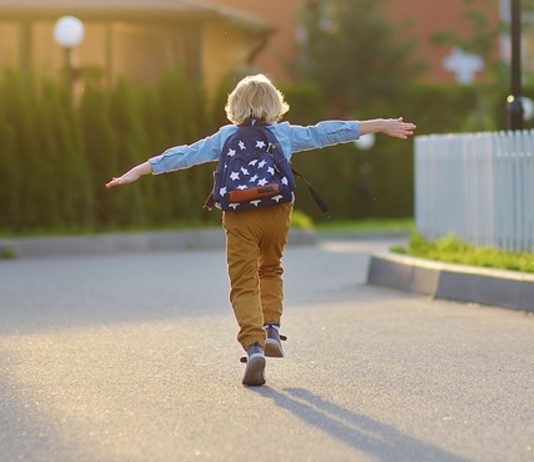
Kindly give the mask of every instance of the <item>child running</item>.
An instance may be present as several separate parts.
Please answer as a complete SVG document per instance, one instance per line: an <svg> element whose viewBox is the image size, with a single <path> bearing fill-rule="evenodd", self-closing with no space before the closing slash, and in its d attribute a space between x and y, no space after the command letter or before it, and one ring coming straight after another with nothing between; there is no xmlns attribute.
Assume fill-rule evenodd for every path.
<svg viewBox="0 0 534 462"><path fill-rule="evenodd" d="M222 127L214 134L192 144L172 147L108 182L105 187L110 188L135 182L143 175L151 174L155 175L180 170L211 161L219 161L215 176L214 190L209 202L222 210L222 223L226 237L226 251L230 288L230 300L239 326L238 341L247 353L245 370L242 383L247 386L259 386L265 383L265 357L283 357L284 353L281 343L280 326L283 309L282 257L287 240L294 200L294 181L289 163L293 153L353 141L366 134L379 133L405 140L413 134L416 126L400 118L359 121L322 121L313 126L304 127L280 121L289 108L282 94L265 75L259 74L243 78L228 97L225 109L230 124Z"/></svg>

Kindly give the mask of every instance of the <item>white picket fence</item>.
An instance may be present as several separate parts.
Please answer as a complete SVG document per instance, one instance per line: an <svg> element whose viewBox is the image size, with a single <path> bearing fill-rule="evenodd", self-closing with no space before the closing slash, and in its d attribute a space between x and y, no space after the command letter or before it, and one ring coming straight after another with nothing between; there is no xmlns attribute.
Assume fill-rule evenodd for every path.
<svg viewBox="0 0 534 462"><path fill-rule="evenodd" d="M431 241L451 233L477 246L487 246L522 252L534 250L534 130L524 131L422 136L416 138L415 147L415 216L417 231Z"/></svg>

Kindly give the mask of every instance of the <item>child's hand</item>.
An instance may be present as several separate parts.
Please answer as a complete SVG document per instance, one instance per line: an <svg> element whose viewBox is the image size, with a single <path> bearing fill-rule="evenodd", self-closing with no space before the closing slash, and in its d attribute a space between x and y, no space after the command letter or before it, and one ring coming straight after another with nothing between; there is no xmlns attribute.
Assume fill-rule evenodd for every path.
<svg viewBox="0 0 534 462"><path fill-rule="evenodd" d="M116 186L128 184L134 182L138 180L140 175L135 172L131 171L119 177L113 177L113 179L106 184L106 189L110 189Z"/></svg>
<svg viewBox="0 0 534 462"><path fill-rule="evenodd" d="M136 166L118 178L114 177L106 185L107 190L116 186L128 184L137 181L141 176L146 175L152 173L152 169L150 164L148 161L143 163Z"/></svg>
<svg viewBox="0 0 534 462"><path fill-rule="evenodd" d="M414 132L417 126L411 123L406 123L402 117L395 119L384 119L384 125L381 131L385 134L389 136L398 138L403 139L408 139Z"/></svg>

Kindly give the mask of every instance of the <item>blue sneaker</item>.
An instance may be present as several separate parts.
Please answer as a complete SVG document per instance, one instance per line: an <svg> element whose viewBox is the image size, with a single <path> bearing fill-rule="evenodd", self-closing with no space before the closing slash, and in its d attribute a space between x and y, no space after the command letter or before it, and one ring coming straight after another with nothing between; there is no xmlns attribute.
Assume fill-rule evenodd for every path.
<svg viewBox="0 0 534 462"><path fill-rule="evenodd" d="M254 343L247 348L247 357L241 358L241 361L246 363L246 367L242 382L246 386L260 386L265 384L265 378L264 373L266 362L264 351L259 345L258 343Z"/></svg>
<svg viewBox="0 0 534 462"><path fill-rule="evenodd" d="M267 339L266 337L265 354L268 357L277 357L279 358L284 357L284 353L281 342L282 340L284 341L288 338L279 334L279 325L274 323L268 323L263 326L266 331Z"/></svg>

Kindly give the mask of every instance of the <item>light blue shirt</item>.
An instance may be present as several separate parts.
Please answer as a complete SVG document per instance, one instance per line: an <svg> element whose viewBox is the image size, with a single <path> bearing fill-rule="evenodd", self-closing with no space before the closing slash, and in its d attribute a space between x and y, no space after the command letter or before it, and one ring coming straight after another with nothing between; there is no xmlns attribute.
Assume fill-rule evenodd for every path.
<svg viewBox="0 0 534 462"><path fill-rule="evenodd" d="M358 140L360 133L360 125L358 121L324 121L312 126L304 127L286 122L267 125L280 144L283 153L289 161L294 152L316 149L331 145ZM237 131L237 125L227 125L222 127L214 134L192 144L172 147L166 150L161 154L149 159L154 175L188 168L199 164L219 160L224 144L228 137Z"/></svg>

